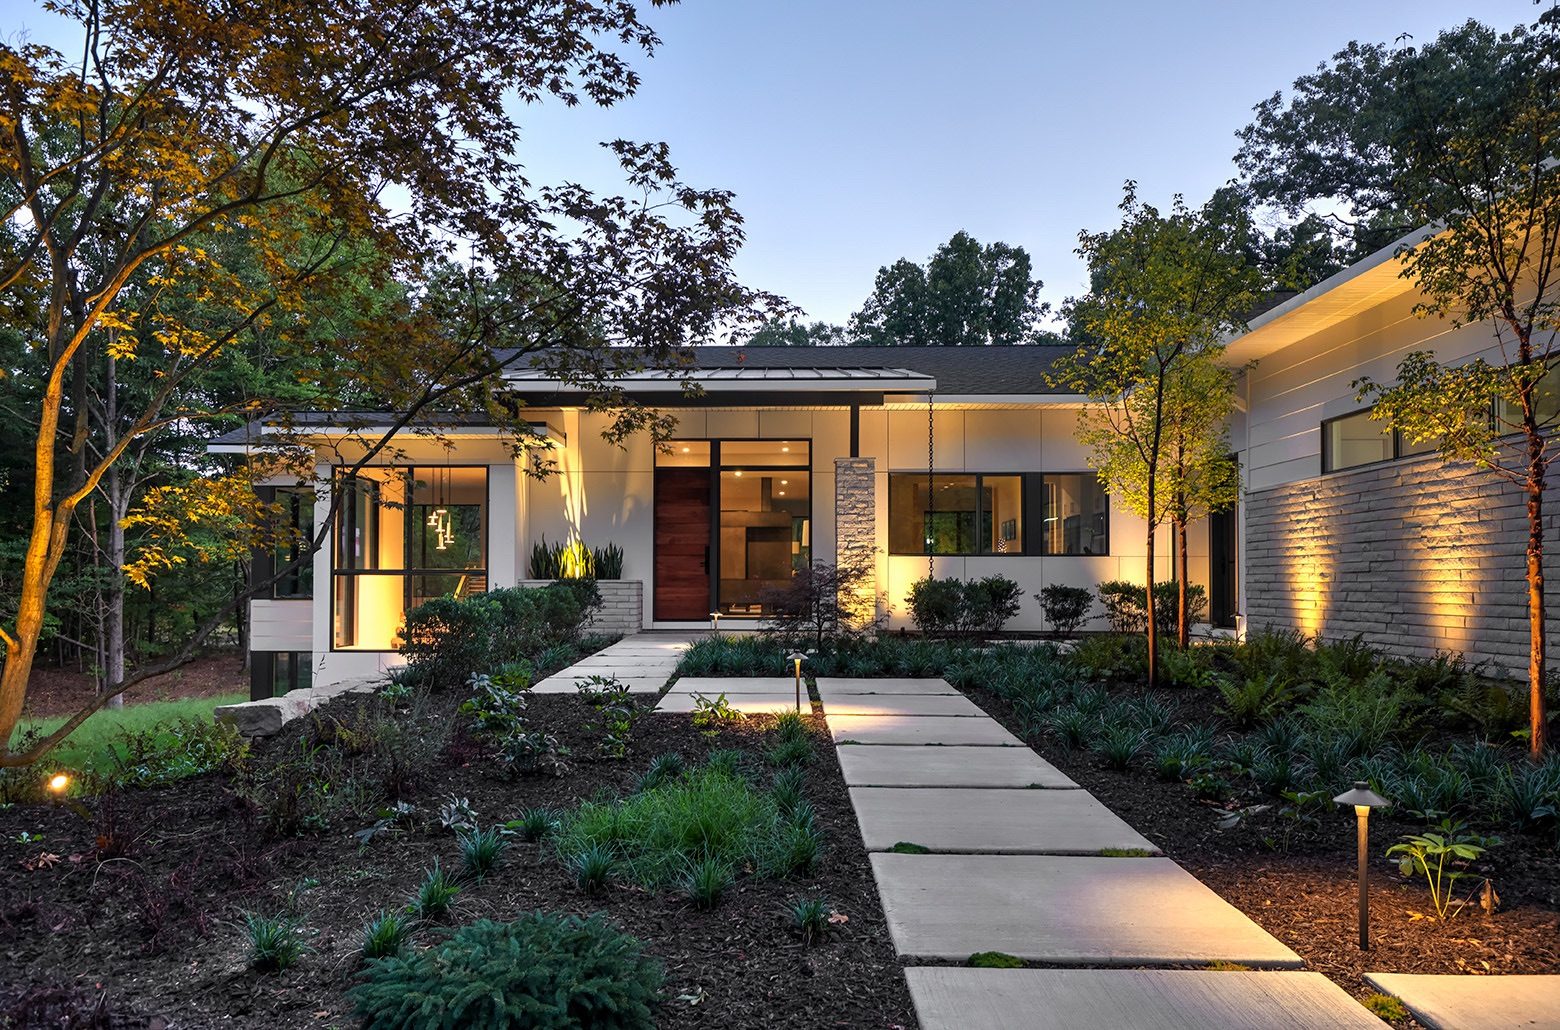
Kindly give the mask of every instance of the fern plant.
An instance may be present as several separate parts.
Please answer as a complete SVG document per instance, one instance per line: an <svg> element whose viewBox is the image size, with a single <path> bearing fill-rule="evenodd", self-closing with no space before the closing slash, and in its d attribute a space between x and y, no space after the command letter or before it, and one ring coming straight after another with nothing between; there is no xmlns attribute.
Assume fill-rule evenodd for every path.
<svg viewBox="0 0 1560 1030"><path fill-rule="evenodd" d="M585 1026L601 1030L649 1030L655 1026L655 1009L664 974L658 964L645 955L639 942L608 924L599 914L588 919L535 912L507 924L483 919L457 931L441 944L414 953L371 961L348 994L368 1030L453 1030L472 1026L497 1030L569 1030Z"/></svg>

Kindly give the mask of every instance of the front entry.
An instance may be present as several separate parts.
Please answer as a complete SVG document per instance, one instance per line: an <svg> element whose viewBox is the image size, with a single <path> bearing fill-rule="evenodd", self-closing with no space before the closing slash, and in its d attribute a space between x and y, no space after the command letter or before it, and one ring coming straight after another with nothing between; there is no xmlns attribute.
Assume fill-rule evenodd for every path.
<svg viewBox="0 0 1560 1030"><path fill-rule="evenodd" d="M654 618L658 621L708 621L710 614L711 510L711 476L708 468L658 467L655 472L654 491Z"/></svg>
<svg viewBox="0 0 1560 1030"><path fill-rule="evenodd" d="M766 614L774 598L790 584L796 572L811 562L811 507L810 440L674 440L657 457L655 473L654 531L655 549L654 620L668 622L707 621L716 610L726 616L758 618Z"/></svg>

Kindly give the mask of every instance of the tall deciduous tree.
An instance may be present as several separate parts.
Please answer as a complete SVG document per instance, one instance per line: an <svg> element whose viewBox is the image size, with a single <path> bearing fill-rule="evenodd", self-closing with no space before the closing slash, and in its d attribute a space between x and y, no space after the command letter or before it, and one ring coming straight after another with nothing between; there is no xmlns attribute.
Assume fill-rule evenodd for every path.
<svg viewBox="0 0 1560 1030"><path fill-rule="evenodd" d="M1528 666L1531 754L1540 758L1547 738L1544 537L1544 503L1557 417L1541 386L1559 358L1560 302L1555 290L1560 244L1560 11L1551 8L1532 26L1501 33L1472 21L1423 46L1352 44L1314 75L1297 80L1292 97L1267 102L1247 131L1243 162L1258 180L1283 180L1288 168L1316 170L1294 181L1292 199L1332 204L1358 187L1368 209L1402 209L1412 227L1425 226L1401 251L1402 275L1421 291L1415 313L1459 326L1481 325L1492 331L1495 354L1459 364L1443 363L1427 350L1402 360L1396 384L1357 381L1361 399L1375 399L1373 415L1417 443L1434 441L1447 460L1474 463L1518 486L1525 497L1527 523L1525 570L1530 645Z"/></svg>
<svg viewBox="0 0 1560 1030"><path fill-rule="evenodd" d="M873 346L960 346L1015 345L1038 342L1043 336L1038 323L1047 310L1038 298L1041 282L1033 277L1031 261L1025 249L999 242L984 246L968 233L961 230L938 249L924 267L904 257L878 270L873 291L860 311L852 316L847 333L852 343Z"/></svg>
<svg viewBox="0 0 1560 1030"><path fill-rule="evenodd" d="M1120 228L1100 233L1081 232L1078 251L1090 271L1090 292L1068 300L1065 313L1082 346L1053 366L1052 381L1089 397L1094 402L1080 420L1079 438L1091 451L1091 463L1119 503L1145 519L1149 684L1157 685L1159 648L1154 592L1157 530L1170 515L1179 483L1172 473L1173 420L1182 406L1180 386L1192 375L1186 366L1215 354L1222 338L1237 328L1254 301L1259 276L1246 255L1251 242L1250 219L1238 193L1225 190L1195 210L1178 197L1167 214L1138 200L1135 183L1127 182L1120 208L1124 217Z"/></svg>
<svg viewBox="0 0 1560 1030"><path fill-rule="evenodd" d="M265 333L280 367L296 367L314 391L344 405L363 397L390 414L362 426L357 462L371 461L427 412L462 408L515 418L493 387L497 370L538 354L554 372L591 387L601 404L623 400L614 377L647 362L673 366L683 343L710 336L769 300L739 287L729 266L743 233L729 193L684 185L662 144L612 143L629 196L598 196L575 185L537 186L519 163L517 110L544 98L609 104L632 93L639 78L618 48L648 53L658 41L627 0L326 0L242 0L218 6L139 0L63 0L57 8L82 30L71 56L41 45L0 46L0 306L25 324L26 359L17 363L32 455L31 506L12 625L0 628L0 766L29 763L87 718L89 707L25 754L7 751L49 611L48 590L71 544L75 514L145 437L218 417L270 417L286 428L289 399L272 393L227 399L201 389L244 341ZM393 284L403 287L392 302L332 340L335 361L320 363L304 329L308 310ZM91 417L107 359L149 384L138 396L111 389L119 405L112 419ZM97 703L185 660L218 623L211 619L172 657L105 684ZM253 503L222 483L190 492L208 515L247 516ZM621 429L657 424L652 413L622 407Z"/></svg>

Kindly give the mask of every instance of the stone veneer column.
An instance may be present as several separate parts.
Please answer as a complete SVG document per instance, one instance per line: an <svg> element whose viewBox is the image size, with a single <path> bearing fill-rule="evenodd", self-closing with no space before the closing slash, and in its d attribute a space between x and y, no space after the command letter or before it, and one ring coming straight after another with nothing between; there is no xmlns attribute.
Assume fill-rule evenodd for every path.
<svg viewBox="0 0 1560 1030"><path fill-rule="evenodd" d="M835 459L835 520L836 567L842 570L859 565L871 571L853 592L853 597L840 599L842 614L853 613L857 629L876 620L877 611L875 458L842 457Z"/></svg>

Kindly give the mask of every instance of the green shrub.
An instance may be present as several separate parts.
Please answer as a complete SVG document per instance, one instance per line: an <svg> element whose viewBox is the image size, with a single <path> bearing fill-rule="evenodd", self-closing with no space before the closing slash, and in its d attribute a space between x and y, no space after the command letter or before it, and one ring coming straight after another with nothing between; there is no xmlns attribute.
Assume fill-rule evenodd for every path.
<svg viewBox="0 0 1560 1030"><path fill-rule="evenodd" d="M1018 613L1021 589L1016 582L1001 576L994 575L975 580L923 578L912 584L908 600L911 616L918 629L930 636L973 637L990 635L999 632L1006 623Z"/></svg>
<svg viewBox="0 0 1560 1030"><path fill-rule="evenodd" d="M765 858L765 870L779 875L806 874L815 869L822 855L824 840L810 818L805 820L798 818L784 826L780 832L776 846Z"/></svg>
<svg viewBox="0 0 1560 1030"><path fill-rule="evenodd" d="M770 792L778 810L783 815L789 817L799 804L805 800L803 788L805 779L805 772L797 766L789 766L776 774L771 784Z"/></svg>
<svg viewBox="0 0 1560 1030"><path fill-rule="evenodd" d="M777 869L784 872L790 863L784 854L793 844L788 835L788 826L773 797L722 763L690 771L678 780L610 802L588 801L563 819L556 846L566 861L599 847L620 861L629 880L652 887L675 883L688 868L710 859L734 868Z"/></svg>
<svg viewBox="0 0 1560 1030"><path fill-rule="evenodd" d="M1302 688L1278 672L1259 678L1250 678L1240 681L1221 681L1218 686L1224 712L1238 728L1247 729L1276 717L1285 708L1294 704L1302 695Z"/></svg>
<svg viewBox="0 0 1560 1030"><path fill-rule="evenodd" d="M385 958L401 954L411 935L412 925L399 913L381 911L365 926L362 937L361 952L365 959Z"/></svg>
<svg viewBox="0 0 1560 1030"><path fill-rule="evenodd" d="M1160 739L1153 747L1153 765L1160 779L1171 781L1185 780L1209 762L1211 749L1206 737L1192 732L1184 732Z"/></svg>
<svg viewBox="0 0 1560 1030"><path fill-rule="evenodd" d="M686 765L683 755L677 752L668 752L654 757L645 773L639 779L637 789L641 791L651 790L664 785L674 780L684 772Z"/></svg>
<svg viewBox="0 0 1560 1030"><path fill-rule="evenodd" d="M1135 727L1125 723L1108 723L1094 742L1093 749L1107 768L1118 771L1128 769L1145 745L1145 734Z"/></svg>
<svg viewBox="0 0 1560 1030"><path fill-rule="evenodd" d="M1233 658L1246 678L1263 678L1276 675L1293 680L1302 680L1308 677L1315 660L1308 638L1298 631L1272 628L1262 628L1249 633L1246 639L1233 649Z"/></svg>
<svg viewBox="0 0 1560 1030"><path fill-rule="evenodd" d="M232 724L207 718L180 717L148 728L123 730L116 739L117 748L113 752L115 768L107 774L118 785L143 787L165 784L189 777L217 771L234 772L243 766L249 755L249 743Z"/></svg>
<svg viewBox="0 0 1560 1030"><path fill-rule="evenodd" d="M1073 705L1052 712L1045 723L1050 732L1055 735L1063 746L1069 749L1074 749L1084 745L1092 736L1097 726L1097 719Z"/></svg>
<svg viewBox="0 0 1560 1030"><path fill-rule="evenodd" d="M810 762L814 754L812 742L806 736L801 738L777 741L766 750L766 760L775 767L784 768L803 766Z"/></svg>
<svg viewBox="0 0 1560 1030"><path fill-rule="evenodd" d="M1169 686L1190 689L1210 689L1218 686L1220 679L1213 666L1214 648L1194 646L1183 649L1168 649L1160 654L1161 681Z"/></svg>
<svg viewBox="0 0 1560 1030"><path fill-rule="evenodd" d="M249 912L242 913L249 946L249 963L252 968L265 972L281 972L293 966L302 955L305 946L297 933L297 922L290 918L265 916Z"/></svg>
<svg viewBox="0 0 1560 1030"><path fill-rule="evenodd" d="M577 886L588 895L595 896L603 892L614 876L616 864L613 854L607 846L593 845L583 849L573 856L570 862L570 867L575 875Z"/></svg>
<svg viewBox="0 0 1560 1030"><path fill-rule="evenodd" d="M1324 684L1299 711L1310 729L1319 734L1349 741L1354 755L1375 755L1395 738L1410 731L1415 720L1414 699L1382 670L1375 670L1359 681L1334 681Z"/></svg>
<svg viewBox="0 0 1560 1030"><path fill-rule="evenodd" d="M1117 580L1099 583L1096 588L1109 625L1114 632L1140 634L1147 631L1147 591L1142 584ZM1156 625L1162 636L1175 632L1178 620L1179 586L1173 581L1155 583L1154 594ZM1203 585L1187 584L1188 623L1194 623L1203 619L1207 609L1207 593Z"/></svg>
<svg viewBox="0 0 1560 1030"><path fill-rule="evenodd" d="M436 859L434 864L410 902L409 908L419 919L431 921L439 919L447 915L461 889L459 883L444 870Z"/></svg>
<svg viewBox="0 0 1560 1030"><path fill-rule="evenodd" d="M473 674L486 673L514 662L536 658L552 647L577 644L586 618L600 603L600 591L591 580L566 580L541 588L517 587L498 589L467 598L442 597L430 599L406 615L401 652L414 676L433 687L445 688L464 683Z"/></svg>
<svg viewBox="0 0 1560 1030"><path fill-rule="evenodd" d="M1552 757L1540 765L1524 764L1503 769L1496 782L1495 798L1501 817L1521 829L1532 829L1555 821L1560 810L1560 758Z"/></svg>
<svg viewBox="0 0 1560 1030"><path fill-rule="evenodd" d="M410 956L381 959L370 963L349 995L369 1030L440 1030L470 1027L521 1030L651 1030L663 975L658 965L644 954L639 943L606 923L599 914L587 920L536 912L508 924L483 920L454 932L446 941Z"/></svg>
<svg viewBox="0 0 1560 1030"><path fill-rule="evenodd" d="M1058 636L1071 636L1087 619L1094 602L1092 591L1086 588L1057 585L1050 585L1034 595L1041 608L1044 619Z"/></svg>
<svg viewBox="0 0 1560 1030"><path fill-rule="evenodd" d="M1399 855L1400 873L1406 877L1416 874L1423 876L1430 893L1437 919L1444 921L1461 911L1463 903L1454 904L1458 881L1469 875L1466 870L1467 865L1501 842L1498 838L1469 834L1461 824L1445 820L1438 827L1439 832L1405 835L1400 842L1388 848L1387 856Z"/></svg>
<svg viewBox="0 0 1560 1030"><path fill-rule="evenodd" d="M593 548L591 552L595 578L599 580L620 580L623 574L625 557L623 549L615 544L609 543L605 548Z"/></svg>
<svg viewBox="0 0 1560 1030"><path fill-rule="evenodd" d="M1111 634L1086 636L1077 642L1069 657L1070 663L1086 678L1098 680L1140 681L1146 678L1147 666L1147 645L1144 636Z"/></svg>
<svg viewBox="0 0 1560 1030"><path fill-rule="evenodd" d="M474 879L481 879L488 875L496 865L507 845L507 841L498 827L492 827L486 830L470 830L459 833L457 839L464 875Z"/></svg>
<svg viewBox="0 0 1560 1030"><path fill-rule="evenodd" d="M715 697L695 695L693 711L691 715L691 724L709 736L715 736L721 728L746 720L746 716L742 711L731 704L724 692Z"/></svg>
<svg viewBox="0 0 1560 1030"><path fill-rule="evenodd" d="M832 906L826 899L819 897L801 899L792 904L788 910L793 927L797 930L802 939L804 946L810 946L825 939L831 926Z"/></svg>
<svg viewBox="0 0 1560 1030"><path fill-rule="evenodd" d="M555 832L559 821L558 816L549 808L537 806L525 809L517 819L508 824L506 828L518 832L522 839L531 842L536 842L546 838Z"/></svg>
<svg viewBox="0 0 1560 1030"><path fill-rule="evenodd" d="M694 864L686 875L684 889L695 908L700 911L710 911L718 906L725 892L732 886L734 879L731 867L718 859L704 859Z"/></svg>
<svg viewBox="0 0 1560 1030"><path fill-rule="evenodd" d="M500 743L501 761L507 773L518 776L539 775L562 776L569 771L569 749L562 745L555 735L539 730L512 733Z"/></svg>

